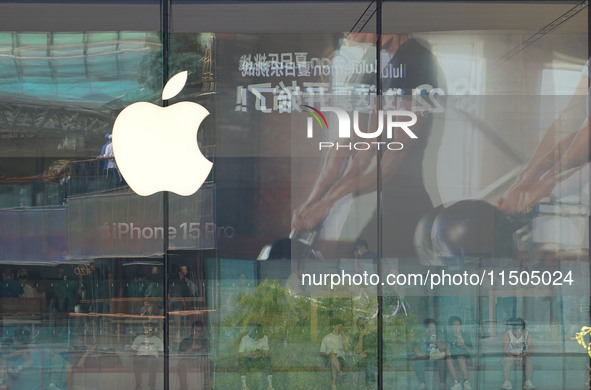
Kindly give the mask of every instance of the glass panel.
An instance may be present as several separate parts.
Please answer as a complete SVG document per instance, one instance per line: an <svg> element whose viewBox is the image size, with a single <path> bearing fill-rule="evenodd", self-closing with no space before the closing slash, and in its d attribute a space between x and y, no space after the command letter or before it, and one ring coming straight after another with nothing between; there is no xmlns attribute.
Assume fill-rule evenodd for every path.
<svg viewBox="0 0 591 390"><path fill-rule="evenodd" d="M215 132L214 178L216 190L218 242L217 257L207 261L208 307L211 311L207 316L196 314L194 318L208 320L212 347L207 373L195 362L188 375L198 387L208 378L211 387L294 388L330 387L332 382L331 365L335 368L334 381L347 372L346 386L366 386L365 378L356 374L367 362L369 383L375 383L377 347L376 292L360 296L345 289L337 292L320 287L302 286L301 273L375 266L375 254L368 253L355 260L353 233L342 243L332 231L314 238L305 228L291 237L292 223L290 216L308 197L322 169L324 152L318 153L318 141L332 138L337 132L337 118L326 115L329 129L315 128L317 139L313 143L306 136L307 111L327 105L346 106L352 102L346 95L356 87L355 98L360 99L369 94L369 87L350 84L347 76L331 74L331 61L340 47L342 57L356 54L355 46L373 46L346 37L368 6L361 2L286 4L249 4L237 2L230 7L219 4L198 5L174 1L172 15L176 33L171 35L171 75L180 70L184 59L203 52L202 68L189 75L189 86L181 94L182 98L204 105L213 116ZM181 348L184 340L171 338L171 357L179 344L178 380L173 357L170 370L171 389L183 380L182 368L186 359ZM200 146L204 154L209 153L207 132L210 128L206 121L200 131ZM375 18L368 17L365 29L375 28ZM210 63L215 89L208 89ZM191 49L198 39L205 48ZM184 338L191 333L188 327L183 330ZM375 203L375 194L365 202ZM331 93L331 88L340 89L340 93ZM215 90L215 100L207 94ZM342 363L343 369L335 370Z"/></svg>
<svg viewBox="0 0 591 390"><path fill-rule="evenodd" d="M0 227L0 255L2 278L0 293L3 352L0 362L0 387L14 389L66 389L135 386L134 372L145 366L153 367L159 388L163 388L161 359L142 356L152 353L164 356L156 337L162 340L164 268L160 255L164 252L162 205L161 195L148 209L138 196L129 192L112 159L103 158L115 118L124 107L138 100L152 101L156 95L145 90L145 80L162 80L162 65L144 65L147 58L162 58L160 38L159 29L159 4L155 2L129 5L53 4L1 4L0 12L6 19L0 38L0 138ZM212 220L212 200L201 202L187 198L191 210L199 209ZM138 339L147 321L152 322L155 338ZM118 233L118 225L136 234L128 240ZM175 243L182 247L189 245L186 239ZM16 23L10 30L8 19ZM146 371L144 383L151 381ZM204 221L186 220L187 224Z"/></svg>
<svg viewBox="0 0 591 390"><path fill-rule="evenodd" d="M587 57L588 30L585 4L485 3L438 3L388 2L384 4L384 43L391 36L405 41L392 55L406 66L407 72L401 83L416 89L411 111L426 108L414 127L418 140L405 139L406 163L390 174L384 157L384 186L382 192L382 255L399 258L394 269L397 282L409 284L399 293L405 295L414 316L408 319L421 328L415 350L400 365L414 368L415 374L383 369L385 381L404 387L495 388L583 388L588 373L586 352L572 339L577 331L588 322L588 313L579 312L581 305L588 306L588 198ZM425 333L420 324L430 318L438 323L435 331ZM401 333L402 327L384 323L384 349L388 332ZM450 354L452 358L426 359L435 348ZM444 76L438 80L429 79L427 63ZM409 235L398 243L397 226ZM383 78L384 96L393 80ZM418 274L422 283L400 277ZM396 178L398 185L388 188L387 181ZM408 253L403 252L404 244L410 244Z"/></svg>

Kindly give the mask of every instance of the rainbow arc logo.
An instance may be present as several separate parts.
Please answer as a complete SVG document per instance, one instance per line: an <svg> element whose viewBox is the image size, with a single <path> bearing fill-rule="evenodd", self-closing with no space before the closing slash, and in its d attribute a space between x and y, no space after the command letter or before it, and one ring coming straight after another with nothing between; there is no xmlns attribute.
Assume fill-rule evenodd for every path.
<svg viewBox="0 0 591 390"><path fill-rule="evenodd" d="M326 127L328 130L328 126L327 121L322 112L315 108L307 105L303 105L300 107L305 107L309 109L310 110L302 110L312 115L315 118L322 128ZM322 121L319 119L322 118ZM311 119L312 118L308 119L311 120ZM324 126L323 124L324 121Z"/></svg>

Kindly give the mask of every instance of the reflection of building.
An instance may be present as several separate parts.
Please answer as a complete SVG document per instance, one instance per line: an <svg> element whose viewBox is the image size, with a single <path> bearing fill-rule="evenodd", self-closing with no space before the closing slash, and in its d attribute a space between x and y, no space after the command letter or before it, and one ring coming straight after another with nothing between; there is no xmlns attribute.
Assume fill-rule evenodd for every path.
<svg viewBox="0 0 591 390"><path fill-rule="evenodd" d="M319 360L319 344L334 317L343 321L345 334L353 336L358 317L367 317L370 329L380 329L380 388L415 388L407 353L415 339L415 326L425 318L436 318L442 331L450 315L460 316L475 345L468 375L473 388L498 388L502 383L500 338L508 318L524 316L535 339L534 379L539 389L577 389L586 386L588 356L571 339L582 325L589 325L588 214L588 174L581 170L554 190L559 201L545 199L533 218L497 226L495 219L459 217L452 223L426 215L419 259L380 258L379 264L354 262L351 253L360 230L373 230L370 248L381 257L385 243L395 241L382 230L393 221L375 218L382 225L364 226L390 199L377 197L375 188L359 197L352 191L331 209L321 231L289 240L292 211L306 199L323 166L317 143L335 136L337 117L325 109L328 129L315 127L312 148L305 134L309 114L299 112L303 104L316 108L344 105L353 120L356 104L371 104L377 81L375 52L384 66L403 36L389 33L406 31L432 46L449 84L441 96L415 91L409 109L445 110L436 127L440 137L426 145L424 160L436 168L422 173L425 187L435 205L474 198L495 204L555 116L561 117L560 137L567 137L586 116L586 92L575 89L587 54L588 28L582 5L559 3L433 2L383 2L381 10L362 2L235 2L227 3L173 2L166 34L160 38L160 3L120 2L79 4L46 1L38 4L0 3L4 31L0 35L0 271L7 271L2 291L0 325L6 339L25 334L32 365L13 372L33 388L125 388L134 384L130 345L149 320L170 351L155 371L162 388L176 389L179 345L196 319L204 322L210 343L211 389L240 386L236 350L249 325L259 323L269 337L274 384L278 390L329 386L329 376ZM106 180L98 151L120 110L137 100L159 103L163 77L189 69L188 82L176 101L197 101L211 113L200 127L198 145L215 167L204 187L191 197L158 194L144 198ZM343 72L354 72L362 61L370 83L336 80L329 65L336 49ZM199 291L191 297L170 296L182 264ZM364 374L350 353L344 389L363 384ZM26 282L15 277L22 268L28 272L29 297L8 296L9 286ZM328 275L321 284L295 290L303 274ZM206 383L203 368L189 365L189 383ZM402 104L395 91L384 91L384 108ZM583 108L579 111L561 112L571 94ZM157 147L149 164L166 165L166 157ZM384 51L374 49L377 25L382 27ZM373 284L379 271L397 285ZM270 245L266 261L255 260L263 246ZM513 371L512 386L520 387L521 372ZM502 237L488 248L479 244L492 237ZM464 243L465 231L480 233ZM349 172L356 167L343 160L342 169ZM341 285L349 274L352 286ZM368 279L354 276L367 271ZM291 292L283 288L289 278Z"/></svg>

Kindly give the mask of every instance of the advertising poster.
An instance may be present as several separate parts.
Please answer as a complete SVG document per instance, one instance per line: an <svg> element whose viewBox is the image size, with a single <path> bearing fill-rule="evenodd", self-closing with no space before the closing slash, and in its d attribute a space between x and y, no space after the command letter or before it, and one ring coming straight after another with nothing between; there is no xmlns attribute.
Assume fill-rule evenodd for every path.
<svg viewBox="0 0 591 390"><path fill-rule="evenodd" d="M588 76L585 37L567 33L548 34L539 40L528 31L477 31L399 33L381 35L381 48L376 48L377 35L360 33L326 34L232 34L216 36L218 81L217 122L218 203L234 194L253 207L221 210L217 216L246 224L233 237L240 250L227 241L219 247L226 257L239 257L247 251L258 258L258 282L267 288L274 282L288 290L292 296L318 300L317 313L302 315L314 325L296 328L318 342L331 330L330 319L338 316L354 330L356 317L368 318L372 327L382 318L383 364L396 364L408 352L399 346L401 333L418 328L425 318L437 318L443 333L457 317L474 341L473 351L487 368L503 353L501 338L511 320L527 318L528 328L553 335L537 344L538 362L549 362L556 347L576 351L579 345L562 342L562 335L577 332L577 323L587 316L588 292ZM275 322L260 318L269 333Z"/></svg>
<svg viewBox="0 0 591 390"><path fill-rule="evenodd" d="M525 35L476 32L437 34L384 34L378 62L374 34L252 36L243 34L219 37L217 47L222 54L217 60L219 79L218 109L229 113L217 117L218 140L217 153L220 187L236 182L229 172L245 181L245 188L255 189L248 221L253 228L236 237L253 239L252 249L290 237L292 270L298 269L297 260L325 260L341 271L349 267L377 270L377 262L359 258L356 242L361 244L386 268L436 272L427 283L409 284L410 290L419 295L427 289L450 287L449 283L439 283L438 278L471 268L470 272L450 286L493 287L505 285L501 271L510 268L534 270L543 257L545 263L561 264L567 278L581 274L580 265L588 250L586 207L587 199L586 142L586 59L572 57L572 63L551 56L549 48L528 48L539 55L511 54L511 40L527 40ZM576 54L581 48L580 41L565 33L545 43ZM507 58L493 62L492 50L508 52ZM532 273L516 276L531 280ZM515 286L531 286L520 281ZM380 63L381 77L375 71Z"/></svg>

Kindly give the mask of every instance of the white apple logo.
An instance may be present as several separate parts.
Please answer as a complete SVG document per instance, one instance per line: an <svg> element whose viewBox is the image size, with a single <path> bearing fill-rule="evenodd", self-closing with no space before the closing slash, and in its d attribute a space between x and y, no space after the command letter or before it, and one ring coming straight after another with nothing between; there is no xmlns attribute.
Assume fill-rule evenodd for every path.
<svg viewBox="0 0 591 390"><path fill-rule="evenodd" d="M199 104L191 102L180 102L167 107L162 107L146 102L138 102L126 107L118 116L114 124L112 135L113 153L119 170L129 186L138 195L147 196L159 191L170 191L185 197L196 192L208 176L213 164L202 155L197 143L197 134L200 124L209 112ZM167 100L177 95L183 88L186 82L188 73L186 71L177 74L168 81L162 92L162 99Z"/></svg>

